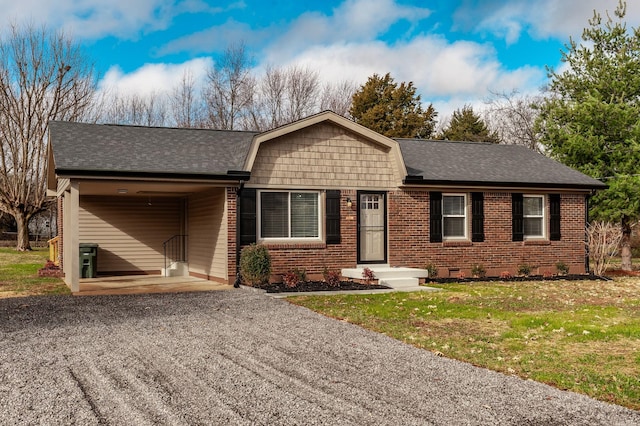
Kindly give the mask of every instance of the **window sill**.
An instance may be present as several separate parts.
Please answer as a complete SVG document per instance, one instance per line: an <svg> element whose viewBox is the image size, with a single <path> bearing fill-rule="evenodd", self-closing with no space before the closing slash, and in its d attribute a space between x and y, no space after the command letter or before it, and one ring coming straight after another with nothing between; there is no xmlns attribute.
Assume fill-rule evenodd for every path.
<svg viewBox="0 0 640 426"><path fill-rule="evenodd" d="M264 245L269 249L322 249L326 248L326 243L319 241L289 241L291 242L283 241L261 241L260 243Z"/></svg>
<svg viewBox="0 0 640 426"><path fill-rule="evenodd" d="M472 246L473 244L471 241L467 240L450 240L446 241L446 240L442 242L442 246L445 247L463 247Z"/></svg>
<svg viewBox="0 0 640 426"><path fill-rule="evenodd" d="M527 246L546 246L551 244L552 243L548 240L544 239L532 239L528 240L524 240L524 245Z"/></svg>

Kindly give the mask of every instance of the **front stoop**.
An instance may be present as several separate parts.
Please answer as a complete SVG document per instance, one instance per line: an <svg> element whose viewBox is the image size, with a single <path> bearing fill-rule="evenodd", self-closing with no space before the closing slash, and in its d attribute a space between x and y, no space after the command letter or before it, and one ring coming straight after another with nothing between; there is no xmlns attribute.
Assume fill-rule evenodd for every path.
<svg viewBox="0 0 640 426"><path fill-rule="evenodd" d="M163 268L161 272L164 277L185 277L189 276L188 264L184 262L172 262L166 270Z"/></svg>
<svg viewBox="0 0 640 426"><path fill-rule="evenodd" d="M419 279L411 277L412 278L382 278L378 281L380 285L384 285L395 289L399 288L418 287L419 285Z"/></svg>
<svg viewBox="0 0 640 426"><path fill-rule="evenodd" d="M420 278L428 278L428 271L423 269L404 267L391 267L387 265L370 265L368 266L362 266L354 268L341 269L342 276L353 279L362 279L364 268L368 267L373 272L375 277L381 285L385 285L395 289L401 289L419 287Z"/></svg>

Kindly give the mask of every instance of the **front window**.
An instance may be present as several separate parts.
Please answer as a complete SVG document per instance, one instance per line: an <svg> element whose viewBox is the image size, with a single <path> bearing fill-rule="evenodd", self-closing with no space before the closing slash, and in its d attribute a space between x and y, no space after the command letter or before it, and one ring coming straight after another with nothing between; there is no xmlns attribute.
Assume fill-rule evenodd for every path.
<svg viewBox="0 0 640 426"><path fill-rule="evenodd" d="M443 222L443 238L466 238L466 196L461 194L462 195L443 195L442 200Z"/></svg>
<svg viewBox="0 0 640 426"><path fill-rule="evenodd" d="M523 198L523 204L524 234L525 238L544 238L544 196L525 196Z"/></svg>
<svg viewBox="0 0 640 426"><path fill-rule="evenodd" d="M319 212L319 193L306 191L291 192L283 191L262 191L259 198L260 206L260 238L265 239L318 239L320 235Z"/></svg>

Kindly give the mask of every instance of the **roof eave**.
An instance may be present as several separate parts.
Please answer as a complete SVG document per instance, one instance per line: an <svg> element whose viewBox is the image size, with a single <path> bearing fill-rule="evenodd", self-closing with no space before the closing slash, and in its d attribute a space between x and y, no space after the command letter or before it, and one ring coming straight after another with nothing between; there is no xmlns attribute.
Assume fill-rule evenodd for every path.
<svg viewBox="0 0 640 426"><path fill-rule="evenodd" d="M522 182L500 181L480 181L450 180L424 179L420 176L406 176L402 183L405 185L428 186L486 187L521 188L538 188L561 189L570 189L584 191L589 191L606 189L607 185L603 183L598 184L566 183Z"/></svg>
<svg viewBox="0 0 640 426"><path fill-rule="evenodd" d="M247 181L250 177L250 172L244 171L230 170L223 174L185 173L157 172L116 171L91 170L71 169L63 169L59 168L55 170L57 177L90 178L115 178L138 179L151 179L172 180L177 179L181 180L214 181Z"/></svg>

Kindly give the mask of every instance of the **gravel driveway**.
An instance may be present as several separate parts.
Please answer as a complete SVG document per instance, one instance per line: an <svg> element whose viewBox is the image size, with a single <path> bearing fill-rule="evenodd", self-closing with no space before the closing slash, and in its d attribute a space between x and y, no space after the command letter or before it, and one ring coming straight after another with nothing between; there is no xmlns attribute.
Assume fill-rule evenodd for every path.
<svg viewBox="0 0 640 426"><path fill-rule="evenodd" d="M75 297L43 297L0 300L0 424L150 424L367 425L492 424L589 425L640 424L640 413L532 382L511 377L436 356L394 340L251 291L242 289L222 292L121 296Z"/></svg>

